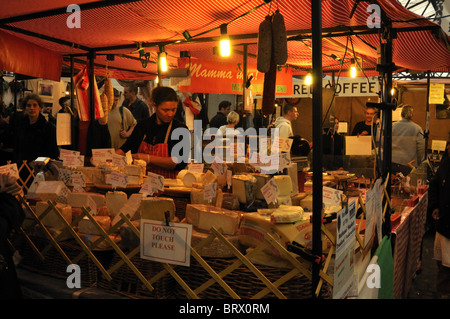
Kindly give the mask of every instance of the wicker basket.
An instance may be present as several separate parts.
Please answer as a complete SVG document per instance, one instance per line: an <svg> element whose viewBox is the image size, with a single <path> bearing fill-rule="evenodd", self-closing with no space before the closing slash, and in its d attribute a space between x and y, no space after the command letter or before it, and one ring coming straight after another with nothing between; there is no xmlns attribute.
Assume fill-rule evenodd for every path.
<svg viewBox="0 0 450 319"><path fill-rule="evenodd" d="M68 262L62 256L58 250L53 245L46 253L42 261L27 241L22 243L21 247L17 247L22 258L20 262L19 267L45 275L57 278L67 279L70 274L67 271ZM99 270L95 264L86 253L76 264L80 267L81 277L81 283L83 287L92 287L97 283ZM72 260L80 254L82 250L75 240L67 240L58 243L67 256ZM93 253L102 265L107 269L112 252L108 251L100 251ZM51 242L47 239L36 237L30 237L37 248L41 251Z"/></svg>
<svg viewBox="0 0 450 319"><path fill-rule="evenodd" d="M150 291L125 262L120 268L111 274L112 280L110 281L102 276L101 275L98 283L98 287L110 291L124 295L131 298L147 299L165 299L174 298L176 295L176 282L170 274L167 274L152 284L154 290ZM160 263L142 259L138 256L134 256L130 260L143 275L148 280L149 280L163 269L163 265ZM113 266L122 259L115 252L110 265Z"/></svg>
<svg viewBox="0 0 450 319"><path fill-rule="evenodd" d="M241 266L223 278L223 279L233 291L243 299L249 299L267 287L253 272L244 265ZM312 283L309 279L302 275L297 275L277 288L289 299L310 299L312 296ZM177 267L176 271L188 285L193 290L197 288L210 279L211 277L201 265L196 260L192 258L190 267ZM228 299L233 298L217 283L215 283L199 294L199 297L203 299ZM273 283L291 270L255 264L259 271L269 280ZM207 263L218 273L226 268L235 262L237 258L204 258ZM178 290L178 298L186 298L187 294L179 285ZM323 287L321 298L329 298L329 292L326 286ZM261 299L270 299L277 298L273 292L270 292Z"/></svg>

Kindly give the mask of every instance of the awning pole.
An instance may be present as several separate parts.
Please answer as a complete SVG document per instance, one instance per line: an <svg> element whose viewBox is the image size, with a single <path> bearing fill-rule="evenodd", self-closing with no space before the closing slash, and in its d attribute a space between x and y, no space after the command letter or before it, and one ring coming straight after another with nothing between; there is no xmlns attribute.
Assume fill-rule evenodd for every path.
<svg viewBox="0 0 450 319"><path fill-rule="evenodd" d="M322 58L322 30L321 1L312 1L312 85L313 129L313 205L312 224L313 234L312 247L314 256L322 256L322 250L321 227L322 224L323 194L323 180L322 171L323 161L322 157L323 153L322 146ZM313 263L312 270L312 294L315 299L315 292L319 282L320 263Z"/></svg>

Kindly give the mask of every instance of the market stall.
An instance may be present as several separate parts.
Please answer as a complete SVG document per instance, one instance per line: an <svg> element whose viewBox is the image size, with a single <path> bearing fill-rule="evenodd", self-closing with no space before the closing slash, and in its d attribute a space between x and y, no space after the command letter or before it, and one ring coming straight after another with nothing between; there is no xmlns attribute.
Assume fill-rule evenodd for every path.
<svg viewBox="0 0 450 319"><path fill-rule="evenodd" d="M65 274L64 264L79 264L90 277L82 279L86 285L99 284L105 288L136 297L165 298L176 296L195 298L207 297L262 298L268 295L279 298L316 297L328 298L332 286L337 298L346 297L354 278L352 258L345 258L334 267L346 264L345 273L335 282L333 264L344 251L363 259L358 265L358 279L364 274L364 264L371 248L381 244L381 234L390 236L391 204L390 161L390 130L383 137L383 152L375 157L373 179L367 184L382 183L376 193L377 211L377 238L366 235L369 210L359 191L349 192L349 186L354 186L354 172L322 174L322 127L329 100L322 98L322 73L348 72L353 59L360 57L362 76L382 74L379 103L384 129L389 129L392 121L391 85L392 73L398 68L449 70L447 38L438 26L407 11L398 3L379 1L383 16L382 23L375 29L367 25L367 3L330 1L322 5L306 1L248 2L235 8L232 3L220 3L221 8L209 8L208 3L200 1L192 5L206 10L192 10L175 1L169 4L161 1L87 2L74 9L70 18L82 20L83 28L61 28L55 33L49 31L48 23L68 25L66 8L54 8L51 2L44 1L35 12L33 7L4 11L0 26L20 42L26 40L36 45L51 44L50 48L58 54L52 67L60 74L61 58L65 67L70 66L72 107L76 103L83 123L79 147L70 160L86 155L87 128L96 119L102 118L100 95L95 89L96 76L126 80L152 80L164 77L158 58L167 51L171 69L184 74L177 86L185 93L222 92L221 86L208 85L216 72L227 78L229 65L218 71L201 70L195 62L208 61L212 66L223 58L210 54L218 36L210 37L219 27L208 29L220 19L222 35L227 31L235 46L244 50L229 58L230 67L240 71L224 84L246 99L253 83L255 94L262 94L264 115L272 114L276 95L289 94L292 76L301 76L313 70L312 118L312 174L305 191L303 181L306 171L287 155L271 153L278 167L273 171L244 149L242 162L237 158L224 165L214 160L209 168L193 164L175 179L158 183L158 178L143 171L139 163L114 157L104 158L95 165L69 165L62 156L56 164L57 175L34 171L28 163L17 163L16 170L31 170L30 181L36 181L29 189L22 180L27 195L19 199L26 208L29 217L19 233L24 239L24 264L50 274ZM286 23L288 59L272 70L278 80L253 69L258 63L258 24L275 12L282 12ZM184 264L170 262L161 255L157 261L145 257L145 220L158 221L157 226L169 233L176 227L192 227L193 234L183 247L191 252ZM349 222L352 235L342 240L336 220L342 218ZM417 51L427 52L432 48L436 54L407 55L418 38L427 43ZM76 102L73 93L79 89L79 75L92 84ZM408 223L409 219L396 230L397 239L402 242ZM325 202L324 186L335 190L333 202ZM183 85L183 80L194 81L194 75L206 76L206 82ZM198 16L180 23L178 17L187 10ZM16 59L10 54L0 64L16 72L22 70L4 62ZM405 259L402 248L394 251L397 266ZM42 76L36 72L44 63L39 60L35 70L26 71L33 76ZM256 90L270 81L273 90ZM172 250L173 246L159 242L156 247ZM205 274L200 278L191 277L192 272ZM282 257L283 263L277 265L275 256ZM243 103L251 110L253 100ZM308 56L306 63L295 55ZM410 251L416 248L417 240L413 240ZM237 278L249 278L249 282L240 282ZM409 278L405 277L403 287L407 288ZM219 12L234 12L233 17L223 14ZM106 13L119 17L115 22ZM396 290L395 297L405 296ZM63 261L60 266L53 257ZM148 29L160 31L149 34ZM283 84L281 75L288 79Z"/></svg>

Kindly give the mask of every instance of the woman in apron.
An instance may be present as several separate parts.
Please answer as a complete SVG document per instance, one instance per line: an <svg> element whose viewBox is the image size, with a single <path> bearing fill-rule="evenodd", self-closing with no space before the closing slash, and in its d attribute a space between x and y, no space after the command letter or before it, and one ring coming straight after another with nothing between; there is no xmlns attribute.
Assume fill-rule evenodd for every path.
<svg viewBox="0 0 450 319"><path fill-rule="evenodd" d="M155 111L150 118L139 121L132 134L121 148L116 151L116 153L123 155L130 150L134 159L144 160L147 164L147 172L151 172L169 178L176 178L179 171L188 164L183 162L177 163L177 160L172 158L170 153L172 148L178 141L172 141L170 137L172 131L177 128L182 127L187 128L183 123L174 118L176 113L178 102L178 97L175 91L168 87L157 87L152 90L152 105Z"/></svg>

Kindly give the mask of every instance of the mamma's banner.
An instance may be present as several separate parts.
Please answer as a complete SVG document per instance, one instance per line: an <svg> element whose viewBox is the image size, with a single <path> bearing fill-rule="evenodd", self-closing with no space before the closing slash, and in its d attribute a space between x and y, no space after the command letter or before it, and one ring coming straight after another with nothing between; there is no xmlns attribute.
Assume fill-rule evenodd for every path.
<svg viewBox="0 0 450 319"><path fill-rule="evenodd" d="M210 61L197 59L179 58L178 65L179 68L190 68L190 73L189 77L177 82L177 90L181 92L200 93L225 94L242 94L243 90L243 74L242 65L234 63L218 63L214 61ZM291 95L293 87L292 82L292 70L284 67L277 71L276 84L276 95L282 96ZM247 78L252 77L251 84L252 95L260 95L263 93L264 73L259 72L255 65L248 65L247 70Z"/></svg>

